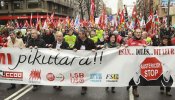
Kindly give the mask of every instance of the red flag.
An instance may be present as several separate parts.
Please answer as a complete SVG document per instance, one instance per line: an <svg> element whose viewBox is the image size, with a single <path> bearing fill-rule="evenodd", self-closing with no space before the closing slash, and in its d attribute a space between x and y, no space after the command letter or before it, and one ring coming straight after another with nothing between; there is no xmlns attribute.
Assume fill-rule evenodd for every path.
<svg viewBox="0 0 175 100"><path fill-rule="evenodd" d="M55 21L54 20L54 14L56 13L53 12L50 18L51 22Z"/></svg>
<svg viewBox="0 0 175 100"><path fill-rule="evenodd" d="M55 12L53 12L50 18L49 26L50 28L54 28L54 24L55 24L54 20L54 16Z"/></svg>
<svg viewBox="0 0 175 100"><path fill-rule="evenodd" d="M33 27L33 24L32 22L33 16L31 12L30 22L30 26Z"/></svg>
<svg viewBox="0 0 175 100"><path fill-rule="evenodd" d="M135 29L140 27L140 23L138 17L137 19L138 15L137 17L137 11L136 6L135 4L132 12L132 16L134 24L133 23L134 27L133 25L134 29Z"/></svg>
<svg viewBox="0 0 175 100"><path fill-rule="evenodd" d="M47 20L44 21L43 29L48 29Z"/></svg>
<svg viewBox="0 0 175 100"><path fill-rule="evenodd" d="M88 26L88 22L85 18L82 23L83 23L83 27L87 27Z"/></svg>
<svg viewBox="0 0 175 100"><path fill-rule="evenodd" d="M37 15L37 20L36 25L36 29L39 31L41 28L42 27L41 18L40 19L38 13Z"/></svg>
<svg viewBox="0 0 175 100"><path fill-rule="evenodd" d="M74 20L72 19L70 23L70 27L74 27Z"/></svg>
<svg viewBox="0 0 175 100"><path fill-rule="evenodd" d="M103 6L102 15L100 17L98 25L99 25L101 29L104 29L106 25L105 21L106 23L106 16L107 18L106 14L105 9Z"/></svg>
<svg viewBox="0 0 175 100"><path fill-rule="evenodd" d="M30 26L27 20L26 19L23 27L29 27Z"/></svg>
<svg viewBox="0 0 175 100"><path fill-rule="evenodd" d="M64 21L64 24L68 26L69 28L70 24L70 19L68 15Z"/></svg>
<svg viewBox="0 0 175 100"><path fill-rule="evenodd" d="M47 14L46 22L50 22L50 19L48 13Z"/></svg>
<svg viewBox="0 0 175 100"><path fill-rule="evenodd" d="M123 9L120 15L120 24L124 24L125 20L124 16L124 12Z"/></svg>
<svg viewBox="0 0 175 100"><path fill-rule="evenodd" d="M42 26L41 19L38 19L37 26L36 24L36 29L39 31L40 30Z"/></svg>
<svg viewBox="0 0 175 100"><path fill-rule="evenodd" d="M17 20L15 20L16 27L19 28L19 24Z"/></svg>
<svg viewBox="0 0 175 100"><path fill-rule="evenodd" d="M90 20L92 24L95 24L94 18L95 8L95 0L91 0L91 7L90 12L91 10L90 19Z"/></svg>
<svg viewBox="0 0 175 100"><path fill-rule="evenodd" d="M137 16L137 11L136 6L135 4L132 12L132 18L136 18Z"/></svg>
<svg viewBox="0 0 175 100"><path fill-rule="evenodd" d="M148 18L148 22L146 24L146 30L147 32L151 29L153 17L153 13L151 9L150 14Z"/></svg>

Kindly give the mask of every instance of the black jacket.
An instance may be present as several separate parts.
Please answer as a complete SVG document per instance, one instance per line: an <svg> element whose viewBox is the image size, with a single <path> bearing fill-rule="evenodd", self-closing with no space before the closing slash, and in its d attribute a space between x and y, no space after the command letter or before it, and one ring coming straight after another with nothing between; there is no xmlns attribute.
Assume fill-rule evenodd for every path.
<svg viewBox="0 0 175 100"><path fill-rule="evenodd" d="M78 38L75 43L74 47L72 47L78 50L80 50L81 46L84 45L85 46L85 50L89 50L96 49L95 43L90 39L88 38L84 41L83 41L79 38Z"/></svg>
<svg viewBox="0 0 175 100"><path fill-rule="evenodd" d="M40 48L45 48L45 44L46 45L44 40L40 38L34 39L33 38L29 40L27 44L27 47L33 46L32 47L38 46L36 47Z"/></svg>
<svg viewBox="0 0 175 100"><path fill-rule="evenodd" d="M53 34L48 34L50 35L43 34L43 36L42 37L46 44L53 44L53 43L55 40L55 38Z"/></svg>
<svg viewBox="0 0 175 100"><path fill-rule="evenodd" d="M138 85L141 86L168 86L168 87L172 86L173 82L173 79L171 75L169 79L170 80L166 80L166 79L162 74L157 80L153 80L149 81L144 78L140 75L139 78L138 83L139 81ZM134 78L132 78L129 83L129 85L136 85L136 84L133 79Z"/></svg>
<svg viewBox="0 0 175 100"><path fill-rule="evenodd" d="M60 47L62 49L69 49L69 44L67 42L63 41ZM52 46L53 44L52 48L56 48L57 42L56 40L54 43L53 41L53 43Z"/></svg>

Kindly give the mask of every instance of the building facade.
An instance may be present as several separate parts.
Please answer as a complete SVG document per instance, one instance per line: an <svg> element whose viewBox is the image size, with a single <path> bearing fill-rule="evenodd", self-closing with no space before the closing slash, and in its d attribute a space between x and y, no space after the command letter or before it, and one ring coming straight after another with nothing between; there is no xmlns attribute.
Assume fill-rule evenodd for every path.
<svg viewBox="0 0 175 100"><path fill-rule="evenodd" d="M1 3L0 8L0 20L8 20L12 19L12 20L16 18L15 16L20 16L22 17L29 16L25 18L27 18L31 15L31 12L34 15L38 14L39 15L44 15L49 14L49 15L55 12L55 16L64 17L68 16L73 17L73 13L74 7L73 9L74 4L74 0L0 0Z"/></svg>
<svg viewBox="0 0 175 100"><path fill-rule="evenodd" d="M154 0L155 5L153 6L156 7L157 7L158 11L160 17L163 17L168 15L168 7L166 6L167 7L163 6L162 7L162 2L161 1L163 0L158 1ZM175 5L170 5L170 11L169 9L170 13L170 25L175 25Z"/></svg>
<svg viewBox="0 0 175 100"><path fill-rule="evenodd" d="M158 16L159 14L160 19L164 19L162 18L168 15L168 7L166 6L162 6L162 0L137 0L137 9L138 13L140 13L146 17L147 18L148 18L150 10L151 8L154 13L157 9L158 12ZM171 5L170 8L170 24L173 25L175 24L175 5Z"/></svg>
<svg viewBox="0 0 175 100"><path fill-rule="evenodd" d="M119 11L123 10L124 5L123 4L123 0L118 0L118 10L121 10Z"/></svg>

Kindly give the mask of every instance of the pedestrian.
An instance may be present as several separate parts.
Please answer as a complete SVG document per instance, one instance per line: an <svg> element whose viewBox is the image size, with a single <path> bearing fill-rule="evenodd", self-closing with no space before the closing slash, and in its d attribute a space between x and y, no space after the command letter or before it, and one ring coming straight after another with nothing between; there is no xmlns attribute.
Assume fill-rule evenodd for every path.
<svg viewBox="0 0 175 100"><path fill-rule="evenodd" d="M18 39L17 37L17 33L16 35L14 31L11 31L10 34L10 38L9 38L7 43L7 47L16 48L24 48L24 44L22 39ZM11 84L11 86L7 88L7 90L11 90L16 88L16 84Z"/></svg>
<svg viewBox="0 0 175 100"><path fill-rule="evenodd" d="M127 46L147 46L146 43L147 42L143 39L142 38L142 30L138 28L138 29L135 30L133 38L128 40ZM134 85L133 88L133 94L135 97L139 97L138 88L138 86ZM129 89L129 87L126 88ZM130 83L129 82L129 84L130 84Z"/></svg>
<svg viewBox="0 0 175 100"><path fill-rule="evenodd" d="M33 49L32 48L38 49L36 48L45 48L46 46L46 44L44 40L40 37L39 38L39 33L36 29L32 29L31 34L31 38L28 42L27 45L28 43L27 48ZM34 91L38 90L38 86L36 85L34 85L32 90Z"/></svg>
<svg viewBox="0 0 175 100"><path fill-rule="evenodd" d="M163 36L161 42L160 46L171 46L171 38L170 40L169 36ZM166 89L166 95L168 96L172 96L171 92L170 94L171 88L170 86L162 86L164 85L160 86L160 90L161 94L164 94L164 90Z"/></svg>
<svg viewBox="0 0 175 100"><path fill-rule="evenodd" d="M104 48L112 48L119 47L121 45L118 43L116 43L116 35L114 34L110 34L109 39L108 38L109 42L105 43ZM111 90L112 93L115 93L115 87L112 87ZM106 87L105 91L106 90L108 93L109 87Z"/></svg>
<svg viewBox="0 0 175 100"><path fill-rule="evenodd" d="M74 51L81 50L90 50L95 51L96 47L94 42L90 39L88 38L86 33L85 30L82 29L82 31L81 29L78 35L78 37L73 48L75 49L73 49ZM85 95L87 91L87 87L82 87L81 95Z"/></svg>
<svg viewBox="0 0 175 100"><path fill-rule="evenodd" d="M69 50L69 46L67 42L65 42L63 35L64 34L60 31L57 31L56 34L55 39L56 37L55 41L56 40L52 45L54 46L52 48L60 50L61 49L65 49ZM52 87L56 90L62 91L62 87L60 86L54 86Z"/></svg>

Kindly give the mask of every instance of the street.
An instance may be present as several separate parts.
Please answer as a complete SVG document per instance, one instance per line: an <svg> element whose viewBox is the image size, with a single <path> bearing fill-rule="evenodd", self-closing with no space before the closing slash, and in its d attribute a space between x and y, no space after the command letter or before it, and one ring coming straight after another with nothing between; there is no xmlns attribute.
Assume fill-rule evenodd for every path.
<svg viewBox="0 0 175 100"><path fill-rule="evenodd" d="M81 88L79 87L63 87L63 91L57 91L52 88L53 87L47 86L41 86L38 91L33 92L32 90L32 86L27 86L22 87L21 85L17 85L17 88L13 90L7 91L6 88L10 85L8 84L1 84L0 87L0 100L40 100L175 100L175 96L169 97L168 97L164 94L160 94L159 87L139 87L140 98L132 98L133 96L128 93L132 91L127 91L125 87L122 87L116 88L116 93L107 92L106 93L105 88L101 88L93 87L88 88L88 90L87 94L83 96L80 94L81 90ZM172 87L171 93L173 94L175 93L175 89L173 88ZM25 89L19 93L17 92L22 89L24 88L25 88ZM17 95L12 95L15 94ZM8 98L11 97L13 98ZM24 87L28 87L26 88Z"/></svg>

